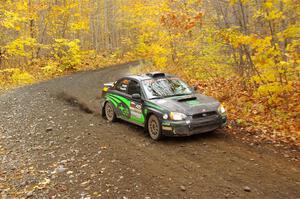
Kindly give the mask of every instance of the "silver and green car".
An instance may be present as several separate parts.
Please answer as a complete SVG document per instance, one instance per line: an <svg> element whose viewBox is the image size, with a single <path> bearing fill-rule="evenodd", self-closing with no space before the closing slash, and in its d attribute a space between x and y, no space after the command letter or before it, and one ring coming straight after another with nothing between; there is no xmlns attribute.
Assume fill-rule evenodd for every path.
<svg viewBox="0 0 300 199"><path fill-rule="evenodd" d="M198 93L177 77L159 72L146 73L148 74L130 76L126 76L114 82L105 84L102 90L102 97L100 101L102 115L106 117L108 121L112 122L121 119L137 125L145 127L148 131L151 138L157 141L164 136L187 136L212 131L225 126L227 118L225 109L216 99Z"/></svg>

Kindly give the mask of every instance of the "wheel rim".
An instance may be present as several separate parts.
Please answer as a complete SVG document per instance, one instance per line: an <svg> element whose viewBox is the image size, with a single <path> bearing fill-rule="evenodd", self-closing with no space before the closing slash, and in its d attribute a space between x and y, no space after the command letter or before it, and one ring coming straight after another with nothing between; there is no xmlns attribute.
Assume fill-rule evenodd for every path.
<svg viewBox="0 0 300 199"><path fill-rule="evenodd" d="M155 139L156 138L159 136L159 125L157 119L153 117L152 116L149 120L148 126L149 130L149 133L151 137Z"/></svg>
<svg viewBox="0 0 300 199"><path fill-rule="evenodd" d="M112 120L114 115L114 111L112 107L109 103L107 103L105 109L106 116L109 121L111 121Z"/></svg>

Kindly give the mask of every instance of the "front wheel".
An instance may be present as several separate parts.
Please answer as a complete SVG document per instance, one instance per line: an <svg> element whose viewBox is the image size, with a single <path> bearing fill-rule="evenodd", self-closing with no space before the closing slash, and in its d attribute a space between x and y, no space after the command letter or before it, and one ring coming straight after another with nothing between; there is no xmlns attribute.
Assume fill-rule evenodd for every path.
<svg viewBox="0 0 300 199"><path fill-rule="evenodd" d="M109 122L113 122L116 121L116 116L113 105L109 102L106 102L105 107L105 115L107 119Z"/></svg>
<svg viewBox="0 0 300 199"><path fill-rule="evenodd" d="M162 138L162 135L161 124L159 120L156 115L151 115L148 120L147 127L148 127L148 131L150 136L153 140L158 140Z"/></svg>

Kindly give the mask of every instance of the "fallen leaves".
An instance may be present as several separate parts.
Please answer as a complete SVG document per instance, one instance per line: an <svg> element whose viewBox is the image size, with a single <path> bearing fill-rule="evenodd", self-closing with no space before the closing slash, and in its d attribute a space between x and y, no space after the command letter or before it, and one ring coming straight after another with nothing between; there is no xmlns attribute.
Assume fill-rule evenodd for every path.
<svg viewBox="0 0 300 199"><path fill-rule="evenodd" d="M228 118L227 131L232 134L237 135L248 133L251 137L252 141L270 141L273 143L280 143L282 142L295 147L300 147L300 108L299 104L300 94L299 92L300 88L300 83L295 83L293 87L294 91L290 93L289 100L284 103L274 105L270 105L267 98L264 97L258 98L254 95L254 91L250 89L246 90L245 86L243 86L243 81L237 77L218 78L213 81L209 79L191 79L191 74L185 73L181 70L174 71L172 67L166 69L167 73L169 70L185 79L192 85L196 85L200 93L214 97L221 101L227 111Z"/></svg>
<svg viewBox="0 0 300 199"><path fill-rule="evenodd" d="M50 184L51 180L47 178L43 179L40 183L39 181L38 185L34 186L33 189L35 190L36 189L40 190L46 188L47 185Z"/></svg>

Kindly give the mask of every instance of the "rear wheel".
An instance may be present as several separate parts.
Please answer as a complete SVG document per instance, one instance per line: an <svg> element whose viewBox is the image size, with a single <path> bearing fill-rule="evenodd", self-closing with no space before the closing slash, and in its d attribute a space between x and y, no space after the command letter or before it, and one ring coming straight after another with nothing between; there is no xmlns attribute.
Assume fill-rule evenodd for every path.
<svg viewBox="0 0 300 199"><path fill-rule="evenodd" d="M148 127L148 131L150 136L153 140L158 140L162 138L161 124L157 116L153 115L151 115L148 120L147 127Z"/></svg>
<svg viewBox="0 0 300 199"><path fill-rule="evenodd" d="M112 122L116 121L116 116L113 105L109 102L106 102L105 107L105 115L108 121Z"/></svg>

